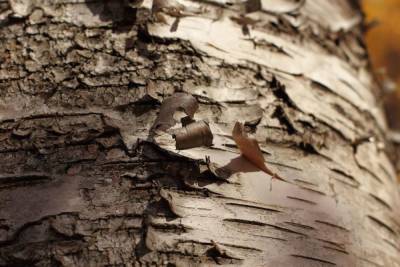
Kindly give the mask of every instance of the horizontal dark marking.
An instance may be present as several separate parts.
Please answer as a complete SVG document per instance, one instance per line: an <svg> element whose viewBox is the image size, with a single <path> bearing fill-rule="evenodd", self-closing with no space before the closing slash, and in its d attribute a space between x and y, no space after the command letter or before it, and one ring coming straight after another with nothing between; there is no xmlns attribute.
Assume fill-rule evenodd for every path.
<svg viewBox="0 0 400 267"><path fill-rule="evenodd" d="M294 178L294 181L305 184L309 185L313 185L316 186L318 185L313 183L300 179L296 178L295 180Z"/></svg>
<svg viewBox="0 0 400 267"><path fill-rule="evenodd" d="M383 182L379 176L372 171L369 167L370 166L366 167L362 165L356 160L357 166L362 170L366 172L371 175L373 179L374 179L381 184L383 184ZM361 152L357 152L355 153L359 153Z"/></svg>
<svg viewBox="0 0 400 267"><path fill-rule="evenodd" d="M240 245L227 243L219 242L217 243L219 244L228 247L232 248L245 250L252 251L262 252L263 250L257 248ZM212 246L215 244L211 242L203 242L198 240L188 239L178 239L177 241L182 244L188 244L186 243L193 244L197 244L207 246Z"/></svg>
<svg viewBox="0 0 400 267"><path fill-rule="evenodd" d="M312 201L300 198L289 196L287 196L287 198L298 201L313 205L317 205L318 204Z"/></svg>
<svg viewBox="0 0 400 267"><path fill-rule="evenodd" d="M358 188L359 186L358 182L357 184L352 183L339 179L335 177L330 177L341 183L351 187L354 188Z"/></svg>
<svg viewBox="0 0 400 267"><path fill-rule="evenodd" d="M298 223L290 222L285 222L285 223L293 226L302 228L310 230L314 230L315 228L310 226Z"/></svg>
<svg viewBox="0 0 400 267"><path fill-rule="evenodd" d="M364 167L360 165L359 166L360 168L364 170L368 173L377 181L382 184L383 184L383 182L380 177L369 169Z"/></svg>
<svg viewBox="0 0 400 267"><path fill-rule="evenodd" d="M182 244L190 243L191 244L198 244L208 246L212 245L211 246L214 244L211 242L203 242L198 240L188 239L177 239L178 242Z"/></svg>
<svg viewBox="0 0 400 267"><path fill-rule="evenodd" d="M379 203L383 206L391 211L392 211L392 207L382 199L375 195L371 193L369 193L370 196Z"/></svg>
<svg viewBox="0 0 400 267"><path fill-rule="evenodd" d="M1 176L0 174L0 186L3 185L7 185L14 184L18 185L19 184L24 184L41 182L48 181L52 179L50 176L42 174L22 174L18 175L11 175Z"/></svg>
<svg viewBox="0 0 400 267"><path fill-rule="evenodd" d="M257 206L250 205L237 203L229 202L224 204L227 204L225 205L241 207L250 209L254 209L262 211L275 212L281 212L280 210L272 209L273 208L268 208Z"/></svg>
<svg viewBox="0 0 400 267"><path fill-rule="evenodd" d="M348 254L350 254L346 251L341 249L325 246L322 247L329 250L331 250L336 251L341 253Z"/></svg>
<svg viewBox="0 0 400 267"><path fill-rule="evenodd" d="M226 243L217 242L220 244L225 246L239 249L255 251L260 252L264 251L262 250L257 248L251 247L241 245Z"/></svg>
<svg viewBox="0 0 400 267"><path fill-rule="evenodd" d="M361 98L359 99L363 99L363 97L358 90L354 88L352 84L351 84L345 80L341 78L339 78L340 83L341 82L349 88ZM356 107L360 110L360 107L357 107L359 106L352 104ZM368 111L372 118L373 118L372 114ZM367 112L367 110L362 110L363 112Z"/></svg>
<svg viewBox="0 0 400 267"><path fill-rule="evenodd" d="M344 244L341 244L333 241L317 238L316 239L320 241L334 246L338 248L343 250L345 249Z"/></svg>
<svg viewBox="0 0 400 267"><path fill-rule="evenodd" d="M238 223L248 224L249 225L264 226L271 227L277 230L281 231L295 234L303 236L307 236L308 235L299 232L293 231L293 230L278 226L261 222L245 220L241 219L235 219L231 218L233 219L224 219L223 221Z"/></svg>
<svg viewBox="0 0 400 267"><path fill-rule="evenodd" d="M323 224L325 225L339 229L344 231L349 232L349 230L341 226L328 222L317 220L314 221L317 223Z"/></svg>
<svg viewBox="0 0 400 267"><path fill-rule="evenodd" d="M88 158L84 159L80 159L68 160L63 160L63 163L66 164L80 164L78 163L87 164L93 164L96 160L96 158ZM76 145L71 145L68 147L72 147Z"/></svg>
<svg viewBox="0 0 400 267"><path fill-rule="evenodd" d="M260 202L245 200L238 198L226 196L220 194L216 194L212 196L215 198L222 199L228 201L237 201L242 202L249 203L250 206L253 206L254 203L255 207L261 207L258 205L265 205L264 203ZM275 205L267 205L271 207L271 209L280 208L282 207ZM282 212L284 211L280 210L278 211Z"/></svg>
<svg viewBox="0 0 400 267"><path fill-rule="evenodd" d="M177 225L171 224L159 224L153 223L151 222L150 224L154 229L162 232L166 232L179 233L179 234L183 233L187 233L187 231L192 229L192 228L181 225L175 224Z"/></svg>
<svg viewBox="0 0 400 267"><path fill-rule="evenodd" d="M7 231L11 230L9 229L11 228L7 225L0 225L0 229Z"/></svg>
<svg viewBox="0 0 400 267"><path fill-rule="evenodd" d="M265 235L251 234L253 236L265 238L270 239L282 241L287 242L285 241L289 241L286 239L275 237Z"/></svg>
<svg viewBox="0 0 400 267"><path fill-rule="evenodd" d="M306 237L307 237L307 235L303 233L291 230L291 229L286 228L274 225L269 224L265 224L268 226L281 231L295 234L300 235Z"/></svg>
<svg viewBox="0 0 400 267"><path fill-rule="evenodd" d="M318 261L318 262L332 265L336 265L335 263L325 260L317 258L307 256L299 255L292 254L291 256L293 257L307 259L307 260Z"/></svg>
<svg viewBox="0 0 400 267"><path fill-rule="evenodd" d="M335 168L331 168L330 171L334 172L334 173L339 175L347 179L348 180L350 180L352 184L357 183L355 184L359 185L359 182L352 176L341 170Z"/></svg>
<svg viewBox="0 0 400 267"><path fill-rule="evenodd" d="M397 233L389 226L385 223L378 219L370 215L367 215L368 218L372 221L376 223L376 224L390 232L390 233L396 237L397 235Z"/></svg>
<svg viewBox="0 0 400 267"><path fill-rule="evenodd" d="M326 194L323 192L318 190L303 186L299 186L300 188L310 191L314 193L318 193L317 194L325 196Z"/></svg>
<svg viewBox="0 0 400 267"><path fill-rule="evenodd" d="M254 221L253 221L241 219L237 219L233 218L231 219L227 218L229 219L223 219L223 221L239 223L253 225L261 226L265 226L268 225L262 222Z"/></svg>
<svg viewBox="0 0 400 267"><path fill-rule="evenodd" d="M185 208L189 208L197 210L201 210L210 211L214 209L205 208L201 208L197 207L198 208L184 206L182 205L175 205L178 206Z"/></svg>
<svg viewBox="0 0 400 267"><path fill-rule="evenodd" d="M384 238L383 237L384 242L385 242L395 249L395 250L400 251L400 249L396 246L397 245L392 242Z"/></svg>

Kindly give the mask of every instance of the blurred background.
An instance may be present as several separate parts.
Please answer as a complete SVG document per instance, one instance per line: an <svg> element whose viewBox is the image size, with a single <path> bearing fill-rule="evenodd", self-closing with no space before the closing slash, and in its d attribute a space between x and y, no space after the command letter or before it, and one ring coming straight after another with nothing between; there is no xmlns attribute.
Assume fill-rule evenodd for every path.
<svg viewBox="0 0 400 267"><path fill-rule="evenodd" d="M369 30L367 31L366 38L368 48L373 67L385 88L385 95L384 100L389 123L392 128L400 132L400 67L398 62L400 62L400 0L362 0L364 11L366 15L366 20Z"/></svg>

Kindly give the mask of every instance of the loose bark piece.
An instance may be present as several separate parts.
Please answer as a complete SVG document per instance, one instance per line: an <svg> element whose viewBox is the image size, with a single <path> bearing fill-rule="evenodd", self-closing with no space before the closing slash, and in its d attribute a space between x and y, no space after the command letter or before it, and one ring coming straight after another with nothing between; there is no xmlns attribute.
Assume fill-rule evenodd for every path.
<svg viewBox="0 0 400 267"><path fill-rule="evenodd" d="M240 122L236 122L232 132L232 136L236 144L240 150L243 156L260 169L268 174L272 175L276 177L276 174L271 171L265 164L263 155L261 150L256 139L252 138L248 136L244 129L244 125Z"/></svg>
<svg viewBox="0 0 400 267"><path fill-rule="evenodd" d="M197 122L191 123L186 126L176 130L173 135L173 136L176 141L176 149L180 150L192 148L202 146L212 146L213 135L207 122L203 121L199 121Z"/></svg>
<svg viewBox="0 0 400 267"><path fill-rule="evenodd" d="M175 125L174 115L175 111L182 110L192 119L194 114L199 107L196 99L192 95L184 93L176 93L168 98L164 100L160 109L159 115L156 120L154 124L153 129L164 131L170 128Z"/></svg>

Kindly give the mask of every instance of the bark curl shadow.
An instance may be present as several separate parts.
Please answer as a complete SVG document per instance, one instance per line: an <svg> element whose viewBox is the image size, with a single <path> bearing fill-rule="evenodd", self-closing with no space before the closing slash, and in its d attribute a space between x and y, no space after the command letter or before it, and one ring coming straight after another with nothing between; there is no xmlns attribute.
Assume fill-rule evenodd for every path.
<svg viewBox="0 0 400 267"><path fill-rule="evenodd" d="M231 175L241 172L243 173L260 172L260 168L259 168L247 160L244 156L241 155L237 157L232 159L231 159L229 163L215 170L218 173L228 173Z"/></svg>
<svg viewBox="0 0 400 267"><path fill-rule="evenodd" d="M233 175L237 173L250 173L265 172L256 166L243 155L234 158L230 160L227 164L223 166L219 166L211 163L207 157L206 162L208 165L208 170L212 173L217 177L221 179L229 182L229 178ZM275 173L271 172L272 173L266 173L272 177L269 184L269 191L272 191L272 183L275 178L283 182L289 183L288 181L282 178Z"/></svg>

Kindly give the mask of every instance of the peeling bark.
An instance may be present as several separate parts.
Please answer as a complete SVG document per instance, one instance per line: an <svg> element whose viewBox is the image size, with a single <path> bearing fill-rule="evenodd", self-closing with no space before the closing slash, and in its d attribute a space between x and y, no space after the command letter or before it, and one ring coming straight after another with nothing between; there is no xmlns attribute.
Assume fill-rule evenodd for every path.
<svg viewBox="0 0 400 267"><path fill-rule="evenodd" d="M400 266L399 219L399 195L383 111L377 103L378 87L370 72L362 34L362 15L355 1L279 0L270 1L220 0L128 1L0 0L0 266L217 266ZM197 112L180 107L193 120L207 122L213 134L213 146L177 150L171 133L154 131L163 101L175 93L186 93L198 102ZM232 127L240 119L258 142L268 168L284 179L278 181L243 158L231 137ZM174 114L168 114L160 123L171 127L174 123Z"/></svg>

